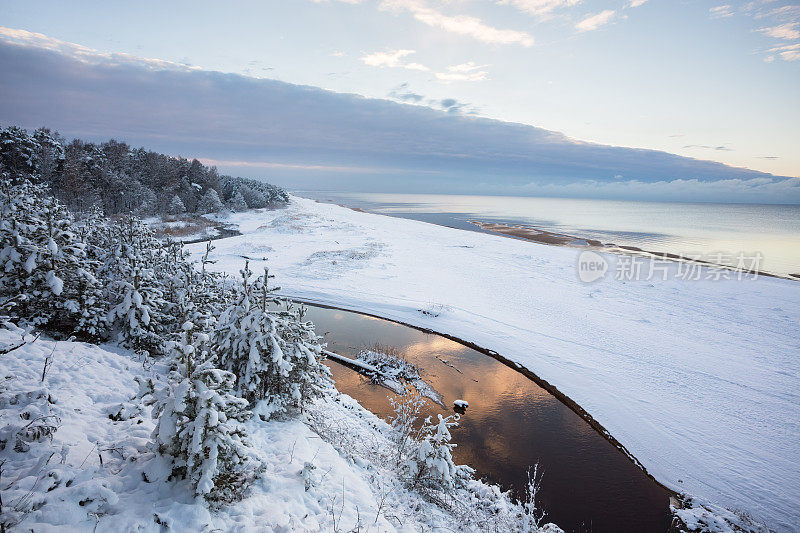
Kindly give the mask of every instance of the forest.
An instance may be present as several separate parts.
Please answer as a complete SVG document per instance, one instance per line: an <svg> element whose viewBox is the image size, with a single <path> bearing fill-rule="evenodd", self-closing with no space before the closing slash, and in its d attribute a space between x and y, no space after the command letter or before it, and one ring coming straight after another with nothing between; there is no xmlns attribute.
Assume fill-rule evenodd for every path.
<svg viewBox="0 0 800 533"><path fill-rule="evenodd" d="M70 210L77 213L87 212L93 207L100 208L105 216L132 214L142 217L191 213L203 214L227 210L234 211L275 206L288 203L288 195L283 189L261 181L219 174L216 168L203 165L200 161L171 156L140 148L133 148L124 142L112 140L97 144L76 139L68 141L57 132L42 127L30 133L18 126L0 127L0 172L14 181L25 179L45 186Z"/></svg>

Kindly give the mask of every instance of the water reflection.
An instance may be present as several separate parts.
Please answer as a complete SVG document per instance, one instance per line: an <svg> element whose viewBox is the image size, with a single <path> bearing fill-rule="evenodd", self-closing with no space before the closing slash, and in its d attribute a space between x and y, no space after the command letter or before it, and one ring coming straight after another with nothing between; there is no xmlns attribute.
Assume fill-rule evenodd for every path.
<svg viewBox="0 0 800 533"><path fill-rule="evenodd" d="M549 393L524 376L490 357L448 339L382 320L342 311L311 307L306 316L316 324L318 334L324 334L329 349L338 353L356 355L361 348L378 343L395 347L421 369L423 377L441 393L447 407L456 399L467 399L469 406L453 436L458 445L454 454L456 462L470 464L481 476L506 488L517 489L525 486L528 468L538 462L545 473L540 501L550 519L568 531L667 531L669 524L668 493L645 475L628 459L577 415ZM385 419L392 414L387 389L372 384L354 371L329 361L338 389L354 397L364 406ZM452 413L430 402L425 415Z"/></svg>

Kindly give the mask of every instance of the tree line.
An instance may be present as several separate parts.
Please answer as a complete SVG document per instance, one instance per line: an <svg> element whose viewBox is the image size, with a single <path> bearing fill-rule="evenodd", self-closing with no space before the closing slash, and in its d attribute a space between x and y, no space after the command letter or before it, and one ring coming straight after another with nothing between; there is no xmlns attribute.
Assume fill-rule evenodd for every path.
<svg viewBox="0 0 800 533"><path fill-rule="evenodd" d="M169 156L142 148L132 148L127 144L113 139L99 144L75 139L69 142L57 132L42 127L31 132L19 127L0 128L0 170L13 181L27 180L47 186L54 196L73 212L86 212L93 207L99 207L105 216L132 214L142 217L157 215L192 213L203 214L227 210L236 211L274 206L288 202L288 195L282 188L260 181L219 174L216 168L204 165L196 159Z"/></svg>

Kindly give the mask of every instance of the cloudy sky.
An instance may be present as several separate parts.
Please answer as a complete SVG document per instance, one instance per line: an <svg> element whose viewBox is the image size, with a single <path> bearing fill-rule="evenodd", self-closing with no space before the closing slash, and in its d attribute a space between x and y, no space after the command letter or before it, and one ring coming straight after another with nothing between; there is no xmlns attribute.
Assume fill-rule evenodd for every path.
<svg viewBox="0 0 800 533"><path fill-rule="evenodd" d="M250 2L15 2L0 0L0 122L32 127L49 124L66 134L98 139L114 136L171 153L199 157L241 175L268 175L299 187L390 189L399 187L445 192L503 192L511 194L589 194L707 200L800 201L799 181L800 169L800 3L785 0L719 1L691 0L261 0Z"/></svg>

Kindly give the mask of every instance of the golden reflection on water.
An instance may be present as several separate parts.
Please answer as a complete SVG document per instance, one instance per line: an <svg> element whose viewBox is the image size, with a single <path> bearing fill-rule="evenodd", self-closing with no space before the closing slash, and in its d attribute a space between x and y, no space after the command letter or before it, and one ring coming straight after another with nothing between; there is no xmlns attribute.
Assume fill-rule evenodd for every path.
<svg viewBox="0 0 800 533"><path fill-rule="evenodd" d="M667 492L649 479L615 448L565 405L524 375L488 356L449 339L383 320L342 311L311 307L307 316L324 336L330 350L345 355L355 356L360 349L378 344L393 347L420 369L422 377L442 395L445 408L430 401L421 416L450 415L455 399L468 400L469 407L452 433L457 446L454 452L456 462L473 466L479 475L508 489L525 487L528 469L538 462L546 472L540 501L552 519L566 530L575 530L591 522L593 531L619 531L620 522L637 531L665 531L669 522ZM389 418L393 413L388 397L392 393L350 369L334 362L328 362L338 389L355 398L364 406L382 418Z"/></svg>

